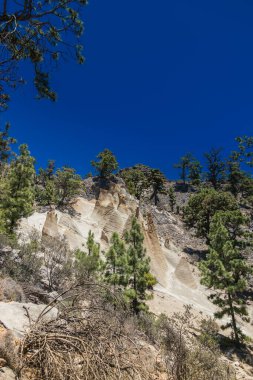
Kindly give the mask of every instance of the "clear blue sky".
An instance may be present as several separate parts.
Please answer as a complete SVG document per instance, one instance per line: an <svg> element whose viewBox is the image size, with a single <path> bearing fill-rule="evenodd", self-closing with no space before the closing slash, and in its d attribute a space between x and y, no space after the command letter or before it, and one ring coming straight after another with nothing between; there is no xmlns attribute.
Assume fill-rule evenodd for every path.
<svg viewBox="0 0 253 380"><path fill-rule="evenodd" d="M211 1L195 0L160 1L140 0L134 2L115 0L91 0L83 15L86 28L84 38L86 62L82 67L69 62L54 73L54 85L58 93L58 103L34 100L35 94L30 85L18 89L14 95L8 111L0 116L2 120L11 122L13 135L18 138L19 143L27 142L32 153L37 159L38 166L45 166L48 159L56 159L57 167L66 164L73 166L83 175L90 170L89 161L107 146L116 154L121 167L129 166L141 162L161 169L171 178L176 174L172 166L180 156L189 151L195 153L198 158L212 146L230 149L236 136L244 134L253 135L253 2L249 0L215 0Z"/></svg>

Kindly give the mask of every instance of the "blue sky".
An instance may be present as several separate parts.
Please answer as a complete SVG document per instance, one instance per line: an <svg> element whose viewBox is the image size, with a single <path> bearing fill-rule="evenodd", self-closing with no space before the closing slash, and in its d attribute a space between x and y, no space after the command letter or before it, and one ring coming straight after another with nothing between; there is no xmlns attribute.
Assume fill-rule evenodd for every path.
<svg viewBox="0 0 253 380"><path fill-rule="evenodd" d="M53 84L58 93L58 103L35 100L35 92L29 84L17 90L13 96L9 110L0 116L2 120L11 122L13 135L18 138L19 143L28 142L32 154L36 157L38 166L45 166L48 159L55 159L58 167L66 164L74 166L82 175L90 171L90 161L104 148L110 148L116 155L121 167L141 163L160 168L170 179L177 175L172 166L184 152L193 152L200 159L203 153L213 146L222 147L227 151L233 147L233 140L237 135L253 135L253 2L249 0L222 0L204 1L194 0L160 1L142 0L131 2L115 0L91 0L83 15L86 29L84 39L86 62L82 67L70 62L63 65L54 74Z"/></svg>

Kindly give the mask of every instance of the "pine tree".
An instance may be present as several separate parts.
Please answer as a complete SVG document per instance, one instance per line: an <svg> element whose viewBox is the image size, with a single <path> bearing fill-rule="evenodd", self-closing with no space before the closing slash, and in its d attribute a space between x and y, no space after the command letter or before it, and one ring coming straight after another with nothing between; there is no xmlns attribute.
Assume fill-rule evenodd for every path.
<svg viewBox="0 0 253 380"><path fill-rule="evenodd" d="M173 187L171 186L168 191L169 201L171 211L174 212L174 208L176 204L176 197L175 192Z"/></svg>
<svg viewBox="0 0 253 380"><path fill-rule="evenodd" d="M188 177L191 182L191 184L197 186L200 184L201 180L201 173L202 167L199 161L193 158L191 162L189 164L189 172Z"/></svg>
<svg viewBox="0 0 253 380"><path fill-rule="evenodd" d="M243 179L241 185L241 193L242 197L246 199L250 197L253 197L253 177L249 174L251 173L246 173L246 174Z"/></svg>
<svg viewBox="0 0 253 380"><path fill-rule="evenodd" d="M98 161L91 161L91 164L95 169L98 173L100 177L104 179L108 179L117 169L118 171L118 163L115 156L113 154L109 149L104 149L104 151L99 153L97 157Z"/></svg>
<svg viewBox="0 0 253 380"><path fill-rule="evenodd" d="M48 160L47 166L46 169L41 168L39 169L38 182L40 185L45 186L47 180L52 180L54 179L55 167L55 161L53 160Z"/></svg>
<svg viewBox="0 0 253 380"><path fill-rule="evenodd" d="M127 262L126 247L124 241L119 237L118 233L114 232L111 238L109 250L105 254L105 262L103 268L103 274L105 281L113 286L113 290L119 289L126 286L128 282L127 269Z"/></svg>
<svg viewBox="0 0 253 380"><path fill-rule="evenodd" d="M211 183L215 190L217 190L224 179L225 175L225 164L222 159L221 154L222 149L220 148L218 149L212 148L209 152L204 154L205 159L206 157L207 167L207 174L206 172L207 181Z"/></svg>
<svg viewBox="0 0 253 380"><path fill-rule="evenodd" d="M183 182L184 185L186 185L186 181L187 182L190 165L192 161L194 159L191 153L187 153L187 154L181 157L179 163L175 164L174 163L174 168L182 169L181 170L180 177Z"/></svg>
<svg viewBox="0 0 253 380"><path fill-rule="evenodd" d="M230 158L227 163L228 174L227 175L228 186L228 190L237 198L241 191L243 182L245 177L245 175L240 168L240 163Z"/></svg>
<svg viewBox="0 0 253 380"><path fill-rule="evenodd" d="M150 198L151 200L154 199L155 206L156 205L157 205L159 201L159 194L166 194L167 192L165 187L166 179L162 172L158 169L151 169L150 171L149 178L149 182L152 188L152 193Z"/></svg>
<svg viewBox="0 0 253 380"><path fill-rule="evenodd" d="M253 138L243 137L245 138L237 138L236 140L239 144L239 150L236 151L232 151L227 161L227 180L228 184L227 187L230 192L237 198L242 198L246 201L246 205L249 201L250 204L250 199L253 195L253 181L251 173L242 170L241 166L247 164L252 167L251 162L253 155L252 148L252 144Z"/></svg>
<svg viewBox="0 0 253 380"><path fill-rule="evenodd" d="M14 155L13 154L11 147L11 145L16 143L16 140L12 137L9 136L10 123L7 123L2 131L0 131L0 174L4 175L3 171L5 171L3 169L6 164L9 160L10 156Z"/></svg>
<svg viewBox="0 0 253 380"><path fill-rule="evenodd" d="M139 164L130 168L124 169L119 172L120 177L125 181L128 190L131 195L133 195L139 200L142 198L146 190L150 188L149 178L150 172L150 168L147 166L140 164Z"/></svg>
<svg viewBox="0 0 253 380"><path fill-rule="evenodd" d="M89 231L86 245L88 252L85 252L81 250L76 250L75 255L76 260L75 264L77 279L81 282L88 280L92 277L96 276L99 271L101 266L100 251L100 245L95 242L94 235L91 231Z"/></svg>
<svg viewBox="0 0 253 380"><path fill-rule="evenodd" d="M238 248L242 254L251 242L252 234L247 228L249 221L248 217L247 217L241 213L240 209L236 209L238 210L233 210L217 211L213 217L212 220L211 226L216 224L220 221L227 230L230 240L233 244L233 247Z"/></svg>
<svg viewBox="0 0 253 380"><path fill-rule="evenodd" d="M5 176L2 176L0 183L0 234L6 234L7 232L7 227L5 217L4 210L3 206L5 201L6 195L6 191L7 187L6 185L7 181L6 178L6 174Z"/></svg>
<svg viewBox="0 0 253 380"><path fill-rule="evenodd" d="M36 199L41 205L45 205L45 206L54 204L58 204L59 200L59 198L57 192L56 184L54 180L46 179L45 181L45 185L43 189L40 189L36 188Z"/></svg>
<svg viewBox="0 0 253 380"><path fill-rule="evenodd" d="M39 175L37 176L36 187L36 201L41 205L46 205L57 204L59 200L58 197L56 185L55 166L55 161L53 160L48 160L47 168L45 169L40 168L39 171Z"/></svg>
<svg viewBox="0 0 253 380"><path fill-rule="evenodd" d="M143 246L144 237L141 231L141 227L138 223L136 218L132 219L131 229L125 233L125 240L127 244L128 272L128 285L125 291L125 295L130 302L133 310L136 315L141 310L146 308L144 301L148 299L151 296L146 292L150 289L156 284L156 280L150 272L150 259L146 257L145 250Z"/></svg>
<svg viewBox="0 0 253 380"><path fill-rule="evenodd" d="M234 240L228 230L224 225L221 217L217 217L212 223L210 233L210 248L206 260L200 263L200 267L202 278L201 283L214 291L209 297L212 301L220 310L215 313L216 317L221 319L227 314L231 318L229 322L223 326L223 329L232 328L233 333L232 335L237 345L243 338L242 332L235 317L238 315L244 320L248 321L248 313L246 307L246 298L241 295L247 288L247 276L252 273L252 269L248 264L246 260L236 246Z"/></svg>
<svg viewBox="0 0 253 380"><path fill-rule="evenodd" d="M220 192L211 188L209 189L202 189L199 193L192 195L187 205L184 210L184 221L187 227L191 228L195 228L197 236L205 238L208 244L209 239L210 225L213 217L217 211L228 211L237 210L238 206L236 201L232 194L225 192Z"/></svg>
<svg viewBox="0 0 253 380"><path fill-rule="evenodd" d="M94 233L91 232L91 229L88 233L87 243L86 244L88 251L88 256L92 256L93 255L97 256L100 250L99 244L98 244L95 242Z"/></svg>
<svg viewBox="0 0 253 380"><path fill-rule="evenodd" d="M253 137L251 136L243 136L241 137L237 137L236 140L238 144L239 152L238 150L238 155L241 161L242 161L251 167L253 167Z"/></svg>
<svg viewBox="0 0 253 380"><path fill-rule="evenodd" d="M0 14L0 22L1 26L0 33L1 48L0 65L1 69L0 84L0 110L5 109L10 98L9 89L15 87L19 84L24 83L23 77L27 70L21 75L19 71L23 69L23 62L28 61L34 84L38 92L38 97L45 97L55 101L56 95L50 85L50 73L52 70L53 62L60 62L65 60L66 56L74 58L81 65L84 61L82 54L82 45L80 45L80 38L84 30L83 23L80 17L80 10L88 2L84 0L25 0L19 1L5 0L1 1Z"/></svg>
<svg viewBox="0 0 253 380"><path fill-rule="evenodd" d="M80 194L81 189L83 189L83 186L81 178L76 172L75 169L66 166L61 169L57 169L55 177L55 182L57 194L57 198L59 199L58 204L62 205L70 201L71 201L71 199Z"/></svg>
<svg viewBox="0 0 253 380"><path fill-rule="evenodd" d="M35 197L35 173L34 164L35 160L31 156L27 145L21 145L19 148L20 154L12 162L6 178L6 186L2 203L2 210L6 223L7 229L12 232L17 222L20 218L29 216L33 209Z"/></svg>

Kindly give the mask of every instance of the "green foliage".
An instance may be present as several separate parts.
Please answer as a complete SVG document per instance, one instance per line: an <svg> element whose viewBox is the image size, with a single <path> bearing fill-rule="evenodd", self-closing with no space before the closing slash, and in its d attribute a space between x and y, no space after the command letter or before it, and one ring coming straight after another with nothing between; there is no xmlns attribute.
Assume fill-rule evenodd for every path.
<svg viewBox="0 0 253 380"><path fill-rule="evenodd" d="M230 211L237 210L238 206L236 201L234 197L229 193L225 192L220 192L213 189L202 189L199 193L192 195L187 205L184 210L184 221L189 228L195 227L197 236L205 238L208 242L209 238L210 226L212 218L217 211Z"/></svg>
<svg viewBox="0 0 253 380"><path fill-rule="evenodd" d="M237 137L236 140L237 141L239 150L238 155L241 160L251 167L253 167L253 137L243 136L241 137Z"/></svg>
<svg viewBox="0 0 253 380"><path fill-rule="evenodd" d="M9 99L9 95L7 90L7 86L15 87L20 83L24 83L22 76L18 74L19 63L25 60L30 62L34 71L34 84L37 90L39 97L45 97L55 101L56 97L55 92L51 89L49 73L53 62L63 60L73 52L78 63L83 63L84 59L82 55L82 46L79 41L84 29L79 13L80 9L87 4L87 0L33 0L18 2L14 2L10 0L5 0L0 11L0 23L1 27L0 34L2 57L0 60L1 71L0 84L0 107L6 109Z"/></svg>
<svg viewBox="0 0 253 380"><path fill-rule="evenodd" d="M113 154L109 149L104 149L104 151L99 153L97 157L98 161L91 161L91 165L95 168L101 178L108 179L114 172L118 170L118 163L115 156Z"/></svg>
<svg viewBox="0 0 253 380"><path fill-rule="evenodd" d="M199 339L202 344L208 348L212 349L218 348L218 344L219 326L215 320L215 318L207 317L209 318L203 318L200 323L200 332Z"/></svg>
<svg viewBox="0 0 253 380"><path fill-rule="evenodd" d="M228 173L227 177L228 185L228 189L234 196L238 198L246 204L250 206L250 200L253 195L253 183L252 174L242 170L242 164L244 169L248 164L251 168L253 165L253 149L252 151L253 143L253 138L245 136L236 138L236 140L238 143L238 150L232 151L227 162L227 169Z"/></svg>
<svg viewBox="0 0 253 380"><path fill-rule="evenodd" d="M9 252L8 251L8 255L2 256L3 263L2 261L1 273L12 278L21 282L31 282L35 284L41 279L41 268L43 263L41 258L39 254L40 250L40 243L37 234L33 234L28 237L28 242L17 242L12 236L12 240L6 237L6 240L3 245L4 247L11 246L13 250L14 254ZM1 241L4 237L2 234Z"/></svg>
<svg viewBox="0 0 253 380"><path fill-rule="evenodd" d="M39 175L37 176L36 187L36 201L41 205L46 206L44 205L58 204L58 197L55 178L55 161L53 160L49 160L46 169L39 168Z"/></svg>
<svg viewBox="0 0 253 380"><path fill-rule="evenodd" d="M131 168L124 169L120 171L120 175L123 179L125 182L129 193L133 195L139 200L143 197L144 192L149 189L150 186L149 181L149 174L150 168L144 165L139 164L137 165L136 165Z"/></svg>
<svg viewBox="0 0 253 380"><path fill-rule="evenodd" d="M243 179L242 183L241 184L241 194L244 199L248 202L252 204L253 192L253 178L248 175L246 175Z"/></svg>
<svg viewBox="0 0 253 380"><path fill-rule="evenodd" d="M120 175L124 180L130 194L134 195L139 201L143 197L146 191L150 190L151 194L150 199L154 199L155 205L157 205L159 201L159 194L166 194L167 192L165 187L166 179L162 172L158 169L154 169L144 165L139 164L129 168L120 171Z"/></svg>
<svg viewBox="0 0 253 380"><path fill-rule="evenodd" d="M206 172L202 173L202 167L199 161L197 160L189 153L183 156L178 163L173 167L181 169L180 176L187 191L187 187L186 185L188 181L193 185L200 186L203 178L203 185L205 186L209 183L215 190L222 189L230 192L240 201L242 205L251 207L253 196L253 184L252 173L248 172L244 169L248 166L253 168L253 137L244 136L236 138L238 144L238 149L231 152L228 159L224 161L221 155L222 149L217 149L213 148L208 152L204 154L206 162Z"/></svg>
<svg viewBox="0 0 253 380"><path fill-rule="evenodd" d="M192 185L198 186L199 185L201 181L201 177L202 167L199 161L193 158L189 165L189 174L188 176L190 181Z"/></svg>
<svg viewBox="0 0 253 380"><path fill-rule="evenodd" d="M33 210L35 195L35 186L34 188L35 179L34 158L30 154L27 145L21 145L19 148L20 154L12 161L6 177L6 180L3 193L2 195L1 210L5 220L7 230L12 232L17 222L20 218L29 216Z"/></svg>
<svg viewBox="0 0 253 380"><path fill-rule="evenodd" d="M247 217L238 209L237 210L227 211L217 211L212 219L212 224L217 224L220 220L224 226L227 230L230 239L234 247L236 247L242 251L244 249L249 245L252 235L246 228L249 221Z"/></svg>
<svg viewBox="0 0 253 380"><path fill-rule="evenodd" d="M210 182L213 187L217 190L224 179L225 177L225 164L222 159L221 154L222 149L220 148L218 149L212 148L209 152L205 153L204 156L206 160L207 166L207 170L206 177L208 182Z"/></svg>
<svg viewBox="0 0 253 380"><path fill-rule="evenodd" d="M49 159L48 164L46 169L40 169L37 178L36 194L36 198L37 202L41 205L46 205L55 204L59 206L69 202L76 196L80 194L82 189L84 188L81 178L76 172L73 168L65 167L58 169L55 173L55 161Z"/></svg>
<svg viewBox="0 0 253 380"><path fill-rule="evenodd" d="M114 232L111 238L110 242L110 246L109 250L105 254L105 262L103 268L104 275L103 275L105 282L109 283L109 284L113 285L114 290L117 288L121 288L127 285L128 281L127 268L128 270L128 264L126 252L126 247L124 241L120 239L118 233Z"/></svg>
<svg viewBox="0 0 253 380"><path fill-rule="evenodd" d="M143 242L144 238L141 232L141 228L135 217L132 221L131 228L125 235L124 240L121 239L117 233L113 233L110 243L109 249L105 255L105 262L102 267L104 281L112 286L114 291L122 292L126 301L131 307L134 313L137 314L142 310L147 310L147 307L144 300L151 299L151 293L147 291L151 290L156 283L156 280L150 272L150 259L146 257Z"/></svg>
<svg viewBox="0 0 253 380"><path fill-rule="evenodd" d="M75 263L76 277L80 283L84 282L85 280L89 280L91 276L96 277L97 273L101 268L102 263L100 257L100 245L94 241L94 234L90 230L88 236L86 245L89 252L85 252L81 250L77 250L75 253L75 259L76 259Z"/></svg>
<svg viewBox="0 0 253 380"><path fill-rule="evenodd" d="M12 137L9 136L10 123L7 123L2 131L0 131L0 175L3 170L4 166L9 160L10 156L14 155L13 154L11 147L11 145L16 143L16 140Z"/></svg>
<svg viewBox="0 0 253 380"><path fill-rule="evenodd" d="M168 191L169 201L170 208L172 212L174 212L174 208L176 204L176 197L175 192L173 187L171 186Z"/></svg>
<svg viewBox="0 0 253 380"><path fill-rule="evenodd" d="M195 160L192 155L191 153L187 153L186 155L181 157L179 162L176 164L174 164L174 168L176 168L181 169L180 176L180 177L184 184L185 185L188 178L189 169L192 161Z"/></svg>
<svg viewBox="0 0 253 380"><path fill-rule="evenodd" d="M156 283L156 279L151 275L150 270L150 259L146 257L145 250L143 246L143 242L144 238L139 225L135 217L132 221L131 229L125 233L125 240L127 244L128 272L128 285L125 291L125 295L133 310L137 315L140 310L145 310L146 308L144 301L150 298L150 295L147 291L153 287Z"/></svg>
<svg viewBox="0 0 253 380"><path fill-rule="evenodd" d="M39 174L37 178L39 184L40 184L45 187L47 179L48 180L52 180L54 179L55 167L55 161L53 160L48 160L47 167L46 169L40 168L39 170Z"/></svg>
<svg viewBox="0 0 253 380"><path fill-rule="evenodd" d="M58 205L62 205L69 202L76 196L80 194L81 189L84 189L82 181L80 176L76 173L75 169L68 167L64 166L62 169L58 169L56 172L55 179L55 184L58 202Z"/></svg>
<svg viewBox="0 0 253 380"><path fill-rule="evenodd" d="M229 322L222 327L225 329L232 328L233 332L233 338L237 344L244 338L236 320L236 314L244 320L248 321L248 313L246 307L246 298L241 295L247 288L247 278L250 273L253 273L252 269L237 248L233 237L233 233L226 228L224 224L224 215L219 215L212 221L210 232L210 248L206 260L200 263L200 267L202 278L201 283L214 291L209 297L212 301L220 310L214 314L218 318L222 318L227 315L231 318ZM229 221L225 217L226 223Z"/></svg>
<svg viewBox="0 0 253 380"><path fill-rule="evenodd" d="M167 194L166 188L165 187L166 179L162 172L158 169L151 169L149 174L148 181L150 184L152 188L152 193L150 199L154 199L155 206L156 205L157 205L159 201L159 194Z"/></svg>
<svg viewBox="0 0 253 380"><path fill-rule="evenodd" d="M0 234L4 234L8 232L7 231L6 218L5 217L3 204L6 197L6 189L7 185L5 184L7 183L6 176L6 172L4 177L4 175L3 174L0 183Z"/></svg>
<svg viewBox="0 0 253 380"><path fill-rule="evenodd" d="M45 206L53 204L58 204L58 197L56 185L55 181L53 180L46 179L44 187L41 187L37 186L36 189L36 201L41 205Z"/></svg>
<svg viewBox="0 0 253 380"><path fill-rule="evenodd" d="M243 185L246 178L246 174L240 169L240 165L239 161L235 160L231 157L228 161L227 166L228 170L227 177L228 185L228 189L236 198L242 191Z"/></svg>

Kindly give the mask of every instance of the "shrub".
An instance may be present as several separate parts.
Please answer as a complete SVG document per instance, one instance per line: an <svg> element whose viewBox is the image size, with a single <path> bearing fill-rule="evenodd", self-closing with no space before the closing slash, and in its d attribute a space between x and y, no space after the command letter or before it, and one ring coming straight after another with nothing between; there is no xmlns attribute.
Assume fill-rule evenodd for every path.
<svg viewBox="0 0 253 380"><path fill-rule="evenodd" d="M19 366L19 361L17 344L16 344L14 335L9 330L1 334L0 345L0 358L3 358L11 369L15 371Z"/></svg>
<svg viewBox="0 0 253 380"><path fill-rule="evenodd" d="M5 278L1 279L0 280L0 301L8 301L25 302L25 296L22 287L12 279L8 277Z"/></svg>
<svg viewBox="0 0 253 380"><path fill-rule="evenodd" d="M65 282L70 282L72 275L72 270L73 264L70 256L70 252L65 242L64 241L60 241L51 237L44 237L42 243L43 261L45 274L49 289L50 290L57 290L64 285Z"/></svg>
<svg viewBox="0 0 253 380"><path fill-rule="evenodd" d="M173 380L235 380L234 372L225 364L220 359L221 354L216 340L217 329L217 325L212 319L203 319L201 323L199 337L193 336L193 324L192 326L193 317L190 306L185 306L185 313L176 313L170 318L163 314L158 317L150 313L141 314L138 320L139 326L149 338L152 343L160 346L164 357L169 378Z"/></svg>
<svg viewBox="0 0 253 380"><path fill-rule="evenodd" d="M2 255L2 268L1 272L6 276L9 276L14 279L23 282L28 282L37 283L41 278L41 272L42 260L39 256L40 246L38 235L35 233L33 233L26 239L30 242L26 243L22 242L19 243L11 241L7 238L3 238L3 244L10 242L13 246L5 246L5 254Z"/></svg>

